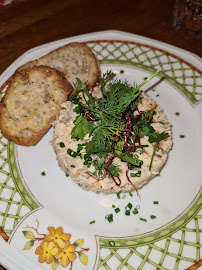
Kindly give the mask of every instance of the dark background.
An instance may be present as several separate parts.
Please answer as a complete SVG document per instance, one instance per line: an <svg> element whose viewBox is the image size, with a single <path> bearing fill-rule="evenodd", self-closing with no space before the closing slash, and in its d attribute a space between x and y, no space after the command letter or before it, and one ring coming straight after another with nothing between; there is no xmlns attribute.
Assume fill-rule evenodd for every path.
<svg viewBox="0 0 202 270"><path fill-rule="evenodd" d="M175 0L110 0L106 1L84 0L19 0L9 5L0 8L0 74L17 58L26 51L36 46L56 40L76 35L105 30L119 30L129 32L159 40L185 49L202 56L202 51L201 40L189 36L177 30L173 27L173 11Z"/></svg>

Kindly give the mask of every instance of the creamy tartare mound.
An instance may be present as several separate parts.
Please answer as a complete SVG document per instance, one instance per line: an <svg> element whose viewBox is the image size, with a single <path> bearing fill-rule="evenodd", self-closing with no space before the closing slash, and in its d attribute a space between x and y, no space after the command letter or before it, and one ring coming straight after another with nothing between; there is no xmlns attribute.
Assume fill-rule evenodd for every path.
<svg viewBox="0 0 202 270"><path fill-rule="evenodd" d="M157 103L142 91L140 95L141 100L136 111L134 112L134 116L139 113L150 110L155 108L155 115L154 113L151 126L154 128L156 133L160 133L164 132L168 134L166 139L159 141L154 154L154 143L150 143L146 135L141 137L139 144L146 147L145 148L139 147L136 143L138 149L136 149L135 154L142 163L140 167L132 167L128 166L127 162L124 162L116 156L112 162L118 166L120 171L119 178L121 181L117 184L111 176L106 173L99 177L96 177L94 173L95 168L92 166L85 166L81 156L72 156L67 153L68 148L77 153L78 145L84 144L90 140L89 134L85 135L82 140L77 140L72 137L72 130L75 126L74 122L79 113L73 111L76 105L69 101L62 104L62 108L54 125L53 146L56 153L59 165L72 179L76 183L84 190L90 190L96 192L108 193L130 192L139 189L150 181L155 176L159 174L167 159L168 153L172 146L171 126L161 108L155 104ZM101 91L97 88L92 94L99 97ZM85 155L85 149L81 149L81 154ZM151 158L152 160L152 167L151 164Z"/></svg>

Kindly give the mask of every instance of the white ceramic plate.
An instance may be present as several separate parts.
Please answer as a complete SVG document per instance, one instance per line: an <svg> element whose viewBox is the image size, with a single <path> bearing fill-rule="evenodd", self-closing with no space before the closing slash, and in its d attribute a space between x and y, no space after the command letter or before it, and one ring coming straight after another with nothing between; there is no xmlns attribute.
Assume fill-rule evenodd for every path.
<svg viewBox="0 0 202 270"><path fill-rule="evenodd" d="M153 40L139 36L117 31L104 31L61 40L32 49L15 61L2 75L0 79L1 85L12 75L16 68L26 62L37 58L56 48L73 41L84 42L91 48L100 62L102 71L111 70L116 73L118 78L125 79L132 83L140 83L156 70L160 70L159 75L143 87L143 91L163 78L165 79L148 93L163 109L172 125L173 139L173 147L169 155L168 161L159 176L155 177L151 182L140 190L141 199L137 197L136 193L123 195L118 199L116 195L105 195L84 191L65 175L58 165L54 151L50 143L52 139L52 128L35 147L26 147L18 146L2 137L0 139L0 236L0 263L11 270L30 269L63 269L60 263L67 269L117 269L185 269L198 262L201 257L200 233L202 229L201 218L201 187L202 171L201 167L202 131L202 92L201 59L197 56L175 47ZM135 207L139 207L139 213L135 215L125 216L125 206L130 202ZM114 220L111 224L105 219L105 215L113 213ZM61 258L57 258L58 247L54 246L53 241L58 244L62 251ZM112 208L113 204L120 208L120 212L116 214ZM150 215L155 215L156 219L151 219ZM45 238L46 244L41 244ZM72 264L67 261L74 260ZM42 176L42 171L47 174ZM90 224L94 219L95 223ZM184 134L184 138L179 137Z"/></svg>

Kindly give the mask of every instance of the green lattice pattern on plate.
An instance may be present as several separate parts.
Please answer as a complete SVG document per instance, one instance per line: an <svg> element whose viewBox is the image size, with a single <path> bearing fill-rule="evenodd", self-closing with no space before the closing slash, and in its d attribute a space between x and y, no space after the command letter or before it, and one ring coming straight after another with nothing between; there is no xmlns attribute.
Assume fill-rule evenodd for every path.
<svg viewBox="0 0 202 270"><path fill-rule="evenodd" d="M175 270L180 269L184 269L200 260L201 256L200 249L202 246L200 243L200 234L202 231L199 227L200 220L202 217L199 213L202 203L202 193L197 200L187 213L184 214L181 218L164 229L144 237L131 238L125 239L99 239L100 247L100 254L99 263L97 269L117 270L124 269L134 270L137 269L139 270L149 266L153 269L171 269ZM183 254L188 248L195 248L195 258L192 258L186 251L186 255ZM195 233L195 242L193 242L185 239L188 233ZM121 256L121 250L125 249L124 255ZM138 249L145 246L144 252ZM110 267L111 261L113 261L113 268ZM114 268L114 263L115 261L118 267ZM183 263L188 264L183 267ZM169 249L172 244L172 248L173 249ZM172 263L170 262L170 258L172 259ZM173 248L173 243L176 247ZM169 257L169 262L167 261Z"/></svg>
<svg viewBox="0 0 202 270"><path fill-rule="evenodd" d="M176 58L157 49L151 48L142 45L129 44L123 41L121 43L115 42L102 42L90 43L88 44L96 55L101 64L121 64L125 65L134 66L148 71L152 73L156 71L156 70L160 70L159 76L163 77L174 86L181 91L188 100L194 105L202 99L202 78L198 72L192 68L188 64L184 63Z"/></svg>
<svg viewBox="0 0 202 270"><path fill-rule="evenodd" d="M6 140L2 135L0 138L0 200L0 225L5 232L10 235L13 230L18 223L26 214L35 209L39 207L33 200L30 196L22 182L18 170L15 158L15 144Z"/></svg>

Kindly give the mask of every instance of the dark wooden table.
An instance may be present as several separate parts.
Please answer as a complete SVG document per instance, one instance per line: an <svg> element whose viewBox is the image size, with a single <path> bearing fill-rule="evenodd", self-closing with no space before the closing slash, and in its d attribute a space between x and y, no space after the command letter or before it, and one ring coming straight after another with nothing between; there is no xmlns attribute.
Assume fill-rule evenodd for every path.
<svg viewBox="0 0 202 270"><path fill-rule="evenodd" d="M36 46L56 40L81 34L111 29L125 31L155 39L171 44L190 51L202 57L202 44L200 39L194 38L176 30L173 26L173 9L175 0L115 0L102 1L88 0L84 1L80 0L18 0L18 1L0 8L0 74L16 59L22 54L28 50Z"/></svg>
<svg viewBox="0 0 202 270"><path fill-rule="evenodd" d="M84 1L80 0L19 0L11 4L0 8L0 74L17 58L26 51L34 47L45 43L64 38L86 33L111 29L120 30L129 32L159 40L179 47L190 51L198 55L202 56L202 48L200 39L190 37L176 30L173 26L173 9L175 0L168 0L164 1L160 0L116 0L100 1L88 0Z"/></svg>

